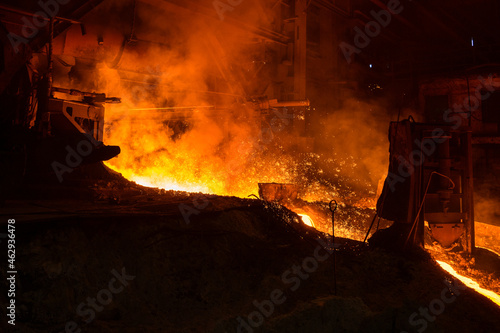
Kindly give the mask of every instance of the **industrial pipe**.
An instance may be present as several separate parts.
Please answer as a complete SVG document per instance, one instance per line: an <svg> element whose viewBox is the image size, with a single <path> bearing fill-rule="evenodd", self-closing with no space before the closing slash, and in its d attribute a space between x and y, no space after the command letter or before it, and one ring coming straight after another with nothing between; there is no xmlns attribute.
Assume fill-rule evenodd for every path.
<svg viewBox="0 0 500 333"><path fill-rule="evenodd" d="M260 103L260 105L261 109L265 109L279 107L297 107L310 106L310 102L308 99L304 100L292 101L284 101L278 102L276 98L272 100L268 100L264 102Z"/></svg>

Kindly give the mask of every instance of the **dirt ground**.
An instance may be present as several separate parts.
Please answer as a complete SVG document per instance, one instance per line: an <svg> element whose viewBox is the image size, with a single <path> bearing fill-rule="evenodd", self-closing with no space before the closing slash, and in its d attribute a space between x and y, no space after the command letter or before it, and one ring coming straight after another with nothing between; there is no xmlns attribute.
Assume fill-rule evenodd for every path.
<svg viewBox="0 0 500 333"><path fill-rule="evenodd" d="M336 238L334 247L329 236L302 224L296 214L281 206L254 199L200 195L151 189L116 181L96 181L92 187L84 186L61 188L26 188L28 194L5 200L0 212L4 229L7 218L16 218L16 279L16 332L208 332L212 333L241 332L496 332L500 326L500 309L490 301L461 285L439 267L427 252L393 253L371 248L358 241ZM3 291L7 287L6 274L2 269ZM0 299L6 304L6 293L2 292ZM6 309L2 306L0 314L5 319ZM372 221L368 217L363 229Z"/></svg>

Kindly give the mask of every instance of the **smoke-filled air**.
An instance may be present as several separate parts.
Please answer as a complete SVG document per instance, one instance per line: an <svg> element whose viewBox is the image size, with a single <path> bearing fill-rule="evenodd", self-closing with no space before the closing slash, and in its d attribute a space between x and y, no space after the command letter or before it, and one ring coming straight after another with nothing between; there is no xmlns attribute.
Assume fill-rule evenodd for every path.
<svg viewBox="0 0 500 333"><path fill-rule="evenodd" d="M272 95L268 83L272 82L274 73L268 69L265 45L242 30L228 29L224 22L186 14L173 20L167 12L160 14L140 2L135 11L134 26L118 26L113 28L130 37L121 44L116 42L102 56L89 82L83 83L82 89L99 91L123 99L121 104L106 104L105 144L121 146L121 154L105 163L128 179L143 185L175 190L191 191L245 197L258 192L258 183L274 182L301 184L301 198L312 201L328 198L342 198L349 200L361 197L375 198L378 184L385 174L388 156L387 128L390 117L382 107L345 97L340 109L327 111L328 116L318 123L309 123L306 127L306 135L314 138L306 151L298 149L296 143L297 134L293 131L293 110L284 108L266 110L268 116L262 117L262 111L250 97ZM271 26L259 9L243 3L236 10L243 12L245 19L257 26ZM131 14L112 2L109 6L117 6L116 16ZM305 112L317 112L312 104ZM155 31L155 37L149 35L148 31Z"/></svg>

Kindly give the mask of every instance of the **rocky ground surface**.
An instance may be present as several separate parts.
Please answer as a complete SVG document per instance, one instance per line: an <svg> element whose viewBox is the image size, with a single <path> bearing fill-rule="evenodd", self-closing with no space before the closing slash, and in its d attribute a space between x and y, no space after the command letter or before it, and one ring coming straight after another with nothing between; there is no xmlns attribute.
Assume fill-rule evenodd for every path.
<svg viewBox="0 0 500 333"><path fill-rule="evenodd" d="M63 187L25 187L29 192L6 199L1 210L3 231L8 218L16 218L16 267L18 271L16 289L16 326L7 328L14 332L181 332L270 332L496 332L500 326L500 309L490 301L461 285L439 267L427 252L395 253L369 248L363 243L346 239L335 239L338 245L334 256L330 240L326 235L302 224L296 214L283 207L254 199L198 195L149 189L115 179L82 184L67 184ZM2 270L1 304L7 303L6 271ZM2 325L6 323L6 307L1 306ZM367 219L363 230L371 221ZM2 241L2 253L6 250Z"/></svg>

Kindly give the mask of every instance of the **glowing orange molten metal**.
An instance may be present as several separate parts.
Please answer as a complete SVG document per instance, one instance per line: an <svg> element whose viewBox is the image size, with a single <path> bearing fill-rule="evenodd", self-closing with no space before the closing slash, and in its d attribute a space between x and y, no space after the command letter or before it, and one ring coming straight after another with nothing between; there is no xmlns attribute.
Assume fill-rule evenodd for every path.
<svg viewBox="0 0 500 333"><path fill-rule="evenodd" d="M183 122L176 119L169 113L165 114L157 111L148 111L140 112L113 105L107 109L107 115L110 120L108 125L106 142L120 145L122 152L118 157L105 163L110 167L121 173L124 177L141 185L173 190L245 197L251 194L258 194L258 182L291 182L296 175L296 166L291 157L285 154L271 155L259 138L257 123L249 120L253 110L240 111L239 119L232 119L228 112L222 116L215 114L213 110L203 109L190 111L188 121Z"/></svg>
<svg viewBox="0 0 500 333"><path fill-rule="evenodd" d="M309 226L314 227L314 225L313 221L310 216L309 216L306 214L298 214L302 219L303 223Z"/></svg>
<svg viewBox="0 0 500 333"><path fill-rule="evenodd" d="M479 284L475 281L459 274L448 264L442 261L437 261L438 264L446 271L462 282L463 284L472 289L483 295L491 300L499 306L500 306L500 295L497 294L489 290L483 288L479 286Z"/></svg>

